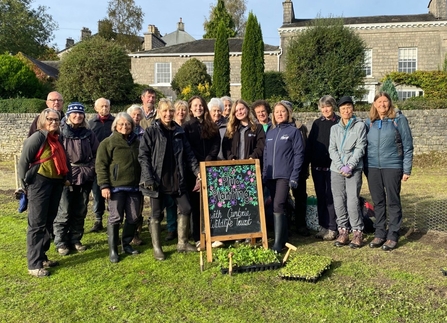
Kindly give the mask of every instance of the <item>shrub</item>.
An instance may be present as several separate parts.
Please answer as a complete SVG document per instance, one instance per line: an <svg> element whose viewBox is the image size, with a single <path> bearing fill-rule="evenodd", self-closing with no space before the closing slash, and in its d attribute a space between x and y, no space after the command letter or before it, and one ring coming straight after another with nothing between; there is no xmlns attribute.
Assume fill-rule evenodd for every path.
<svg viewBox="0 0 447 323"><path fill-rule="evenodd" d="M46 108L46 101L42 99L14 98L16 99L6 99L0 100L0 113L39 113Z"/></svg>

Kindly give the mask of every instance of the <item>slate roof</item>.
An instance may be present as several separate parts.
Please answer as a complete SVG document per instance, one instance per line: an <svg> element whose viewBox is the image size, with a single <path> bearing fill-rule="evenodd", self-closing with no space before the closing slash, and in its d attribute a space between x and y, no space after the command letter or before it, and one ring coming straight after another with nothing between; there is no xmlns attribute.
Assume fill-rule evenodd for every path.
<svg viewBox="0 0 447 323"><path fill-rule="evenodd" d="M177 30L173 32L166 35L162 37L162 39L166 44L166 46L170 46L182 43L190 42L191 41L195 41L195 39L191 35L184 31L180 30Z"/></svg>
<svg viewBox="0 0 447 323"><path fill-rule="evenodd" d="M185 43L169 46L153 49L148 51L144 51L136 52L130 54L131 56L135 56L143 54L151 55L155 55L166 54L167 57L170 54L208 54L206 53L214 54L214 47L215 39L201 39ZM242 52L242 48L243 38L229 38L229 44L230 52ZM279 51L279 46L264 44L264 51Z"/></svg>
<svg viewBox="0 0 447 323"><path fill-rule="evenodd" d="M22 54L36 66L45 74L50 77L51 77L57 80L59 71L58 69L43 62L26 55L27 54Z"/></svg>
<svg viewBox="0 0 447 323"><path fill-rule="evenodd" d="M404 23L425 22L429 22L440 21L433 15L429 13L428 14L406 15L389 15L375 16L353 17L341 17L343 20L345 25L366 24L372 24L395 23ZM283 24L280 28L301 27L306 27L313 19L294 19L293 23L287 24Z"/></svg>

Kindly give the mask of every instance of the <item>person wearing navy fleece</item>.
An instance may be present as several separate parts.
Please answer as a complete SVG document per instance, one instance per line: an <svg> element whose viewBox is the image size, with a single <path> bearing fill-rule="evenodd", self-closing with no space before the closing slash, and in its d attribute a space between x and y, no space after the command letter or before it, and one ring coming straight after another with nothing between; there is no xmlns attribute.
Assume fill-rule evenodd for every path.
<svg viewBox="0 0 447 323"><path fill-rule="evenodd" d="M266 134L266 139L263 157L264 161L263 166L263 181L270 191L273 203L274 225L275 238L272 250L279 252L283 249L287 240L287 218L285 212L285 207L290 188L298 187L299 175L304 159L304 144L300 130L296 128L292 118L292 107L290 103L286 101L281 101L275 104L273 111L272 128Z"/></svg>

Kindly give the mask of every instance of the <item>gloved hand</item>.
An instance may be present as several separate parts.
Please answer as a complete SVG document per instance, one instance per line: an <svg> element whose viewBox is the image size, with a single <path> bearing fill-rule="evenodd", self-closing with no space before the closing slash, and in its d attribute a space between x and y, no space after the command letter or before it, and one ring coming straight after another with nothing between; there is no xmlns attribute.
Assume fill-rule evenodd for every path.
<svg viewBox="0 0 447 323"><path fill-rule="evenodd" d="M340 170L342 174L343 175L347 177L350 177L352 174L352 170L348 165L344 165Z"/></svg>
<svg viewBox="0 0 447 323"><path fill-rule="evenodd" d="M294 180L290 180L289 183L290 188L295 189L298 187L298 183Z"/></svg>

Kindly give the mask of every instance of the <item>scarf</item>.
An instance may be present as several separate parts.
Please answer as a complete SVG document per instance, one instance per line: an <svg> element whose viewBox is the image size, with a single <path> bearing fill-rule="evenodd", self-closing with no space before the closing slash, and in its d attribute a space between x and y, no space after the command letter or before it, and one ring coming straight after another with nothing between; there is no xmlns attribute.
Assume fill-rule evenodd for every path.
<svg viewBox="0 0 447 323"><path fill-rule="evenodd" d="M61 143L59 142L57 134L54 134L48 133L47 140L52 152L53 160L55 167L57 171L58 175L62 175L65 176L68 172L67 161L65 152L63 147Z"/></svg>
<svg viewBox="0 0 447 323"><path fill-rule="evenodd" d="M107 121L109 117L109 115L105 116L102 116L98 114L99 119L101 123L105 123L105 121Z"/></svg>

